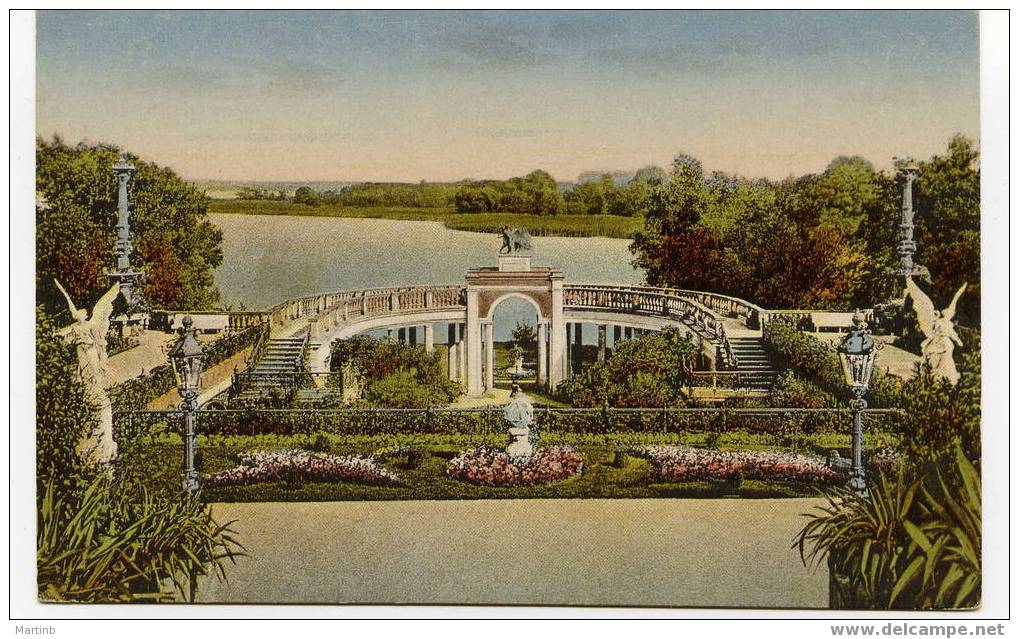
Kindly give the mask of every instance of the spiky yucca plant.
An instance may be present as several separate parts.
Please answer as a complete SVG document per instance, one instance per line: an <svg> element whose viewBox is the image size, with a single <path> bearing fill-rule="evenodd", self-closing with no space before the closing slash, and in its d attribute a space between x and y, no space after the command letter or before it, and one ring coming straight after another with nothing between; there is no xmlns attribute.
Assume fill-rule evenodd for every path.
<svg viewBox="0 0 1019 639"><path fill-rule="evenodd" d="M129 495L105 474L84 482L78 491L60 490L56 481L45 481L39 505L37 539L37 578L40 598L53 601L106 602L167 601L181 597L193 602L198 578L211 573L225 579L224 562L243 555L243 549L233 536L230 524L217 525L208 508L197 496L184 493L169 499L155 499L143 489L139 495Z"/></svg>
<svg viewBox="0 0 1019 639"><path fill-rule="evenodd" d="M981 588L981 502L979 473L957 445L952 465L947 469L938 466L930 477L910 479L902 473L893 478L881 475L864 496L844 488L835 488L827 494L827 504L807 515L810 519L795 541L805 563L819 563L826 560L833 575L834 604L842 607L896 609L938 609L974 607L979 604Z"/></svg>

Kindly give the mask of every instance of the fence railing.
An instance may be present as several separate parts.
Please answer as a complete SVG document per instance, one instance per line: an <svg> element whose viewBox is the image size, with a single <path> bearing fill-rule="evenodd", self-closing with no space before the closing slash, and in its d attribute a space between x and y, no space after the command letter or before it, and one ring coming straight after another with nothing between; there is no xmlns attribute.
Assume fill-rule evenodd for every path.
<svg viewBox="0 0 1019 639"><path fill-rule="evenodd" d="M508 425L504 418L502 405L476 408L303 410L299 409L201 410L198 416L198 432L202 435L313 435L319 433L343 435L434 434L463 435L487 435L507 432ZM792 433L849 432L851 417L850 409L826 408L563 408L538 405L534 412L536 425L543 432L608 435L628 432L661 433L722 433L732 431L772 434ZM114 414L115 435L120 446L130 447L134 443L169 433L180 433L182 420L180 411L133 411ZM872 432L893 432L897 409L869 409L864 411L866 428Z"/></svg>
<svg viewBox="0 0 1019 639"><path fill-rule="evenodd" d="M668 290L645 287L627 287L592 285L572 285L564 287L564 307L589 308L669 318L679 320L710 341L719 341L725 338L721 320L712 310L697 302L672 293Z"/></svg>

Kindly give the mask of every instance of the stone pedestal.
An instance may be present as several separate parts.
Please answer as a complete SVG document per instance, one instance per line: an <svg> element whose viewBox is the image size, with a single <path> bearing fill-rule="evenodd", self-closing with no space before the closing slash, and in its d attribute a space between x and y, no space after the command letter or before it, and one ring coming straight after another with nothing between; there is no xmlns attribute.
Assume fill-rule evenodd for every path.
<svg viewBox="0 0 1019 639"><path fill-rule="evenodd" d="M530 441L530 427L511 427L509 430L510 442L506 448L506 453L513 458L529 458L533 452L533 447Z"/></svg>
<svg viewBox="0 0 1019 639"><path fill-rule="evenodd" d="M502 254L498 256L498 272L529 272L531 269L531 253L517 252L518 253Z"/></svg>

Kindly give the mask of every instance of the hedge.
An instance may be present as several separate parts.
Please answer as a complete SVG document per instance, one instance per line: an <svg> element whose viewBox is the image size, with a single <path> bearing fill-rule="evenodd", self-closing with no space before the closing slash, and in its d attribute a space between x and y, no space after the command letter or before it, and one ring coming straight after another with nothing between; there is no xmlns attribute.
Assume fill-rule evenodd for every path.
<svg viewBox="0 0 1019 639"><path fill-rule="evenodd" d="M779 318L771 321L764 327L763 336L767 347L779 357L781 363L794 369L811 380L843 402L849 399L850 393L838 353L827 344L813 336L800 331L791 319ZM869 402L872 407L893 408L901 405L902 382L884 373L878 366L871 383Z"/></svg>
<svg viewBox="0 0 1019 639"><path fill-rule="evenodd" d="M115 411L122 412L141 409L150 402L172 390L176 383L171 364L168 362L154 368L146 374L126 381L109 389L108 394ZM216 365L268 336L270 325L266 322L223 337L207 345L204 349L204 364L206 368Z"/></svg>
<svg viewBox="0 0 1019 639"><path fill-rule="evenodd" d="M508 426L503 417L502 406L489 409L437 409L271 410L223 410L201 411L198 416L198 432L204 435L309 435L321 433L343 436L413 434L456 435L485 435L506 434ZM602 435L621 433L723 433L736 431L761 434L822 433L846 432L850 419L848 412L839 410L766 412L750 410L578 409L536 408L535 419L539 432ZM123 447L147 437L151 440L168 433L178 433L182 420L179 412L141 411L115 414L116 439ZM890 432L896 416L887 414L871 414L867 416L869 432Z"/></svg>

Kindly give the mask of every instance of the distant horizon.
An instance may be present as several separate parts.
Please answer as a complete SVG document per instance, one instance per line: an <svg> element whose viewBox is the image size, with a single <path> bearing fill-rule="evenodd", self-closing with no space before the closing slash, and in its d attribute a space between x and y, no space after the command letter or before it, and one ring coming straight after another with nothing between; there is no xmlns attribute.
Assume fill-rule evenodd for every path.
<svg viewBox="0 0 1019 639"><path fill-rule="evenodd" d="M233 184L256 184L260 185L283 184L333 184L340 183L357 184L364 183L395 184L453 184L466 181L498 181L523 176L532 171L545 169L538 167L519 174L500 177L467 177L445 180L401 179L378 180L368 179L361 180L351 179L253 179L245 178L231 179L188 176L181 174L182 179L191 182L203 182ZM894 172L894 160L890 157L885 165L858 154L836 156L818 170L805 173L793 173L777 178L765 176L748 176L723 169L704 166L705 176L716 171L729 175L752 180L763 179L778 181L810 174L821 174L835 160L846 157L859 157L871 164L876 171ZM548 172L557 183L576 183L584 175L599 176L607 174L618 175L634 175L641 169L652 165L646 164L639 167L628 169L583 170L572 178L564 178ZM900 153L895 157L911 157L918 161L927 161L931 156L922 156L906 153ZM952 135L944 141L940 151L935 151L933 155L942 154L946 151ZM668 172L671 166L671 160L667 163L653 165ZM979 150L980 139L971 138Z"/></svg>
<svg viewBox="0 0 1019 639"><path fill-rule="evenodd" d="M65 11L37 12L36 134L112 143L195 180L271 182L453 182L465 179L505 179L541 168L563 182L589 171L636 170L649 164L666 168L680 152L699 158L706 170L774 180L821 171L836 157L860 155L880 169L891 169L893 156L925 158L941 152L956 132L980 142L978 16L970 11Z"/></svg>

